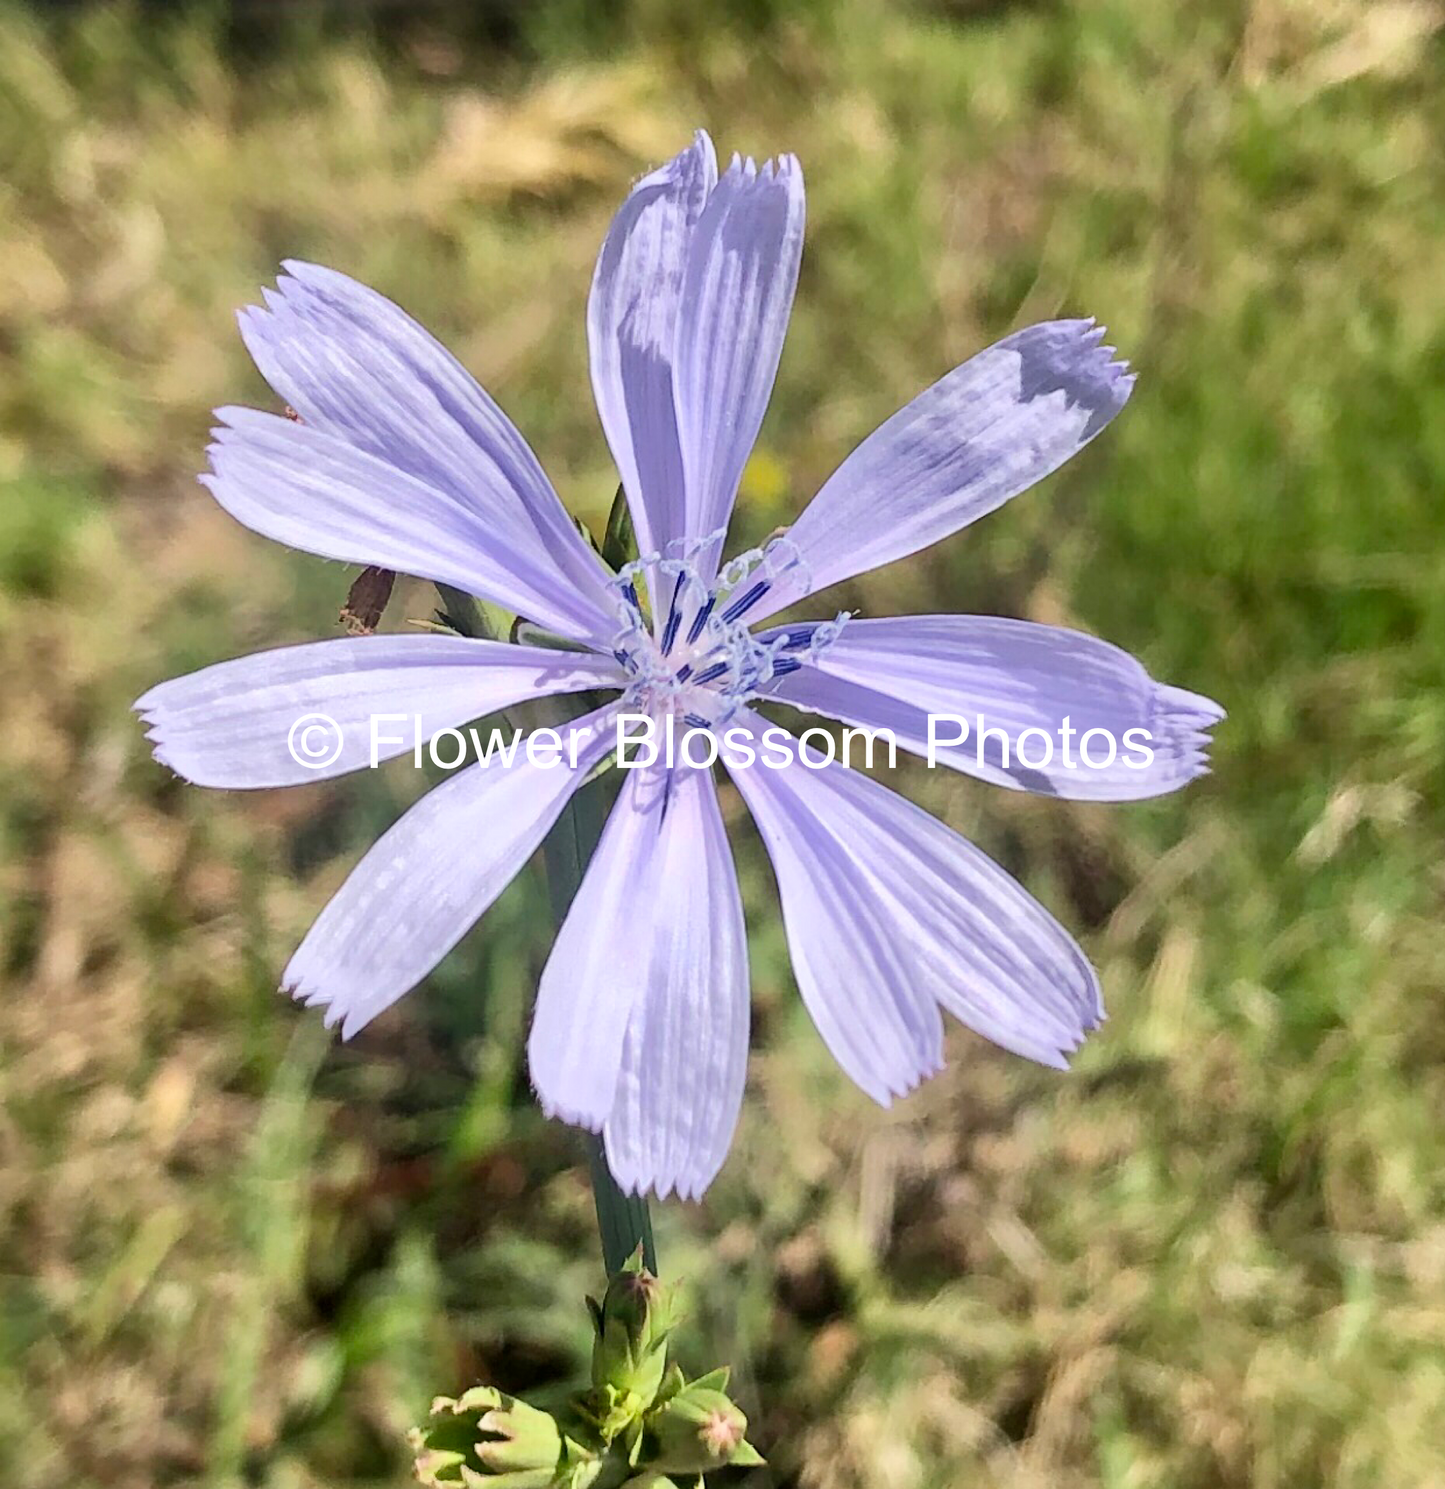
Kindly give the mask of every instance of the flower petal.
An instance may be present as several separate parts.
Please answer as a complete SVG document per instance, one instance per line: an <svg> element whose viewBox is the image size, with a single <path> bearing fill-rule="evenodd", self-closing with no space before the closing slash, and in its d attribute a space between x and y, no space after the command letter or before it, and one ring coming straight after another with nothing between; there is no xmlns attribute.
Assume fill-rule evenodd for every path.
<svg viewBox="0 0 1445 1489"><path fill-rule="evenodd" d="M251 409L231 407L216 411L225 424L214 431L209 453L213 473L200 478L227 512L251 529L294 548L351 563L376 566L450 584L491 599L557 633L604 647L617 630L617 615L561 577L547 554L463 500L323 431Z"/></svg>
<svg viewBox="0 0 1445 1489"><path fill-rule="evenodd" d="M1173 792L1207 771L1208 729L1225 715L1212 701L1153 681L1133 656L1103 641L1071 630L1009 619L959 616L912 616L849 622L818 657L780 679L770 695L790 704L873 730L889 730L903 747L926 755L931 715L939 741L957 739L959 731L941 716L962 718L968 732L957 746L937 745L933 759L999 785L1079 800L1136 800ZM1019 736L1026 730L1043 732L1025 739L1020 759ZM1098 729L1110 738L1083 740ZM783 629L802 634L802 625ZM763 642L783 632L760 635Z"/></svg>
<svg viewBox="0 0 1445 1489"><path fill-rule="evenodd" d="M671 790L653 845L649 893L634 904L624 934L640 941L642 983L628 1022L615 1098L604 1129L608 1164L623 1191L698 1199L722 1166L735 1131L744 1088L750 1011L747 948L741 897L711 772L682 765L672 771L669 789L660 770L639 791Z"/></svg>
<svg viewBox="0 0 1445 1489"><path fill-rule="evenodd" d="M569 755L552 766L531 762L523 751L508 765L499 757L464 768L421 799L368 851L320 915L286 968L282 988L309 1006L325 1005L327 1026L340 1020L346 1039L410 990L453 948L528 860L590 769L615 746L609 705L558 730ZM577 765L570 765L570 749L575 738Z"/></svg>
<svg viewBox="0 0 1445 1489"><path fill-rule="evenodd" d="M962 528L1016 496L1059 467L1105 427L1126 403L1135 379L1101 342L1105 331L1088 320L1047 322L1013 334L955 369L880 426L837 469L790 530L787 544L799 560L756 611L758 620L831 585L917 551Z"/></svg>
<svg viewBox="0 0 1445 1489"><path fill-rule="evenodd" d="M625 488L640 552L653 553L686 536L686 512L673 390L673 360L678 310L691 235L717 177L712 141L699 130L692 146L636 184L616 216L598 257L588 308L588 328L592 382L601 421Z"/></svg>
<svg viewBox="0 0 1445 1489"><path fill-rule="evenodd" d="M607 1126L627 1186L672 1185L695 1193L722 1161L735 1122L741 1077L736 1066L746 1049L746 961L741 946L735 880L728 880L718 854L727 854L696 773L678 774L661 767L631 769L560 932L541 980L528 1050L532 1080L546 1113L597 1132ZM648 1069L644 1079L659 1083L643 1100L637 1060L698 1054L700 1030L677 1029L674 1019L699 1016L706 1001L708 1032L730 1031L697 1068ZM739 996L743 1004L741 1050L734 1041ZM717 956L714 967L698 957ZM685 1093L689 1079L699 1088Z"/></svg>
<svg viewBox="0 0 1445 1489"><path fill-rule="evenodd" d="M556 606L558 593L575 590L569 636L594 639L616 628L605 569L570 519L527 443L505 414L446 349L392 301L341 273L290 260L275 292L266 292L266 308L250 307L239 316L243 339L265 378L310 428L335 437L443 495L472 520L469 529L488 535L483 551L491 559L515 559L533 596L513 609L545 624L535 605ZM370 493L378 504L392 494L384 484Z"/></svg>
<svg viewBox="0 0 1445 1489"><path fill-rule="evenodd" d="M702 540L727 525L743 469L756 439L773 386L792 305L802 250L805 208L801 166L787 154L761 167L736 157L711 194L693 233L678 314L675 383L678 428L685 479L688 537ZM719 544L702 561L715 568Z"/></svg>
<svg viewBox="0 0 1445 1489"><path fill-rule="evenodd" d="M787 741L787 765L732 769L733 778L756 821L776 872L794 975L819 1032L846 1072L862 1089L884 1105L942 1066L941 1007L1006 1049L1058 1067L1103 1015L1096 978L1079 948L1054 919L1005 872L955 832L903 797L841 764L801 764L796 741ZM746 711L736 724L760 735L767 722Z"/></svg>
<svg viewBox="0 0 1445 1489"><path fill-rule="evenodd" d="M282 786L335 777L405 752L441 729L464 724L531 697L625 686L625 676L613 660L590 653L559 651L458 637L417 635L334 639L279 649L220 663L155 686L133 705L146 722L156 758L195 785L238 789Z"/></svg>

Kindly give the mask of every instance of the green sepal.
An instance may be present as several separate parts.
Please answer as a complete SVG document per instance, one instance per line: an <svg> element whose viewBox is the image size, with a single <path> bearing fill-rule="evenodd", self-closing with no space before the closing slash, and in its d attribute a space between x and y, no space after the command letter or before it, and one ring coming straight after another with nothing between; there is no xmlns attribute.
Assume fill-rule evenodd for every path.
<svg viewBox="0 0 1445 1489"><path fill-rule="evenodd" d="M687 1381L680 1367L673 1363L668 1366L654 1402L654 1407L660 1407L677 1395L686 1387Z"/></svg>
<svg viewBox="0 0 1445 1489"><path fill-rule="evenodd" d="M766 1460L751 1443L744 1439L728 1461L730 1465L742 1467L760 1467L766 1465Z"/></svg>
<svg viewBox="0 0 1445 1489"><path fill-rule="evenodd" d="M627 563L637 559L637 545L630 510L623 485L619 484L609 514L601 552L603 559L615 570L619 570Z"/></svg>

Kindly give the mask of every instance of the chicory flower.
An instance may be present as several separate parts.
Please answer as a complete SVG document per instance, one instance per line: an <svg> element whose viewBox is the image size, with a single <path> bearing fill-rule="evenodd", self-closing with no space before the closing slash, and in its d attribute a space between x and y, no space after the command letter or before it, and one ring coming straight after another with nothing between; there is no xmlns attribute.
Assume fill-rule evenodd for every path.
<svg viewBox="0 0 1445 1489"><path fill-rule="evenodd" d="M333 270L296 262L240 325L261 372L300 419L222 408L205 484L227 512L254 531L312 554L424 577L495 601L566 642L572 650L436 635L340 638L229 661L157 687L138 700L158 759L195 784L236 788L290 785L369 764L371 715L419 714L425 735L541 696L611 689L617 698L566 727L571 759L556 767L494 757L459 770L406 813L361 860L290 960L283 986L351 1035L417 984L462 937L538 847L574 792L613 749L618 712L760 736L758 705L775 701L895 734L902 746L923 750L930 714L982 715L1005 729L1149 731L1151 763L1039 769L958 747L941 761L1006 787L1101 801L1171 792L1202 772L1216 704L1152 680L1129 655L1078 632L1009 620L941 615L763 625L787 606L948 536L1032 486L1092 440L1124 406L1134 381L1090 321L1060 320L1023 329L956 368L886 422L846 459L786 533L724 566L719 555L741 476L773 389L805 233L802 172L792 156L760 167L736 158L720 177L709 138L695 144L633 187L602 246L587 312L592 379L601 420L626 492L641 557L614 575L579 533L520 433L458 362L394 303ZM730 769L775 868L794 976L820 1034L853 1081L885 1105L942 1066L945 1010L1007 1049L1057 1067L1103 1015L1097 978L1074 940L1012 878L959 835L866 774L801 758L793 740L779 768ZM532 1080L548 1113L604 1134L609 1165L625 1190L697 1197L721 1167L739 1114L748 1044L749 975L742 905L711 768L664 762L630 771L543 974L528 1048ZM322 770L298 764L287 744L292 723L313 711L336 722L337 757Z"/></svg>

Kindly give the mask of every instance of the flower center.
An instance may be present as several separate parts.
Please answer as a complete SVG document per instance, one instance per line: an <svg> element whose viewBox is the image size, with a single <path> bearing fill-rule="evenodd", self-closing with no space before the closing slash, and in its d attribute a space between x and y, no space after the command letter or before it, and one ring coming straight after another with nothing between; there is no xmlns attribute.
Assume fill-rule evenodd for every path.
<svg viewBox="0 0 1445 1489"><path fill-rule="evenodd" d="M672 713L691 728L724 728L750 699L767 693L774 682L797 669L831 643L848 617L846 612L828 622L800 622L765 641L752 635L746 619L783 573L800 562L791 543L782 536L729 562L711 585L702 580L698 556L723 539L721 532L684 548L680 554L648 555L625 566L616 577L621 628L614 640L614 655L632 678L622 700L623 709L661 719ZM656 609L650 625L638 584L644 576Z"/></svg>

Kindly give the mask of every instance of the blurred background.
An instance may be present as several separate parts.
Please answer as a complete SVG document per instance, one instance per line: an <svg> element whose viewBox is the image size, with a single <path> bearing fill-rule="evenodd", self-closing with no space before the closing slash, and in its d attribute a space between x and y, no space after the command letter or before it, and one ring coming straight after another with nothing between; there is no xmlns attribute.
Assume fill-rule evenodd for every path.
<svg viewBox="0 0 1445 1489"><path fill-rule="evenodd" d="M945 772L908 771L900 784L1010 867L1078 933L1101 970L1112 1017L1063 1078L952 1031L948 1071L885 1113L835 1071L791 987L770 872L732 794L752 942L756 1043L739 1141L705 1204L658 1209L663 1269L688 1285L687 1365L729 1360L771 1470L745 1482L816 1489L1445 1485L1445 868L1445 210L1442 9L1428 0L997 0L662 0L20 7L0 2L0 1478L11 1489L402 1484L405 1430L433 1395L481 1379L550 1400L584 1369L597 1242L578 1137L538 1115L522 1063L530 999L552 935L540 873L529 870L428 984L344 1048L276 993L277 970L348 867L422 786L406 765L293 791L233 796L187 788L151 762L128 704L156 680L246 651L333 634L350 572L287 552L235 526L195 484L214 404L275 404L245 357L232 319L290 255L319 259L380 287L445 339L519 423L574 511L599 526L616 484L588 392L583 313L594 253L629 182L708 125L723 151L798 152L809 178L808 249L775 399L741 499L747 537L788 521L853 443L940 373L1019 325L1064 313L1097 315L1141 374L1127 414L1059 476L948 543L829 597L872 613L970 609L1082 626L1137 653L1155 675L1225 702L1212 776L1176 798L1113 809L1014 796ZM426 619L434 594L401 585L386 627Z"/></svg>

